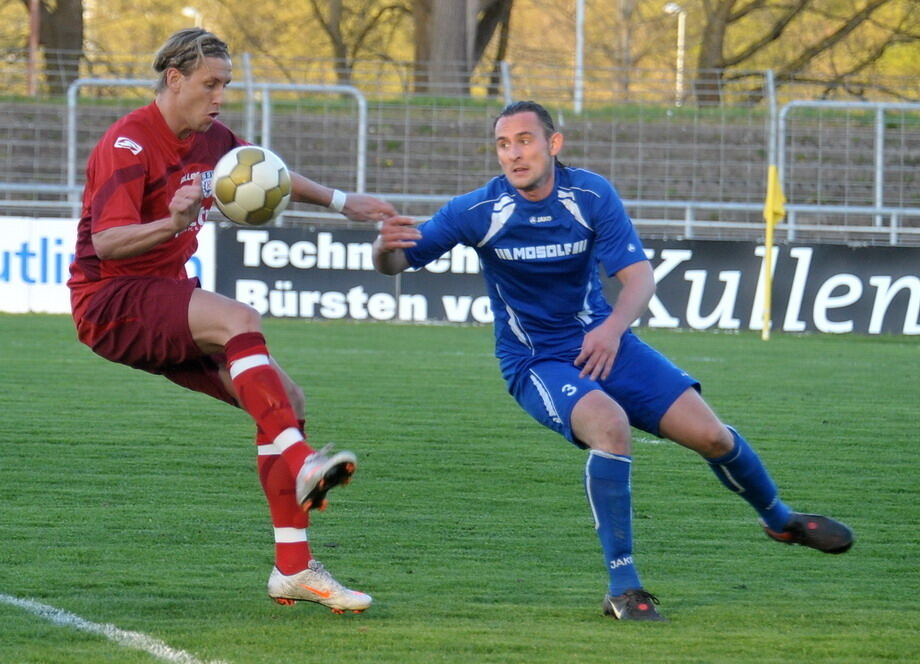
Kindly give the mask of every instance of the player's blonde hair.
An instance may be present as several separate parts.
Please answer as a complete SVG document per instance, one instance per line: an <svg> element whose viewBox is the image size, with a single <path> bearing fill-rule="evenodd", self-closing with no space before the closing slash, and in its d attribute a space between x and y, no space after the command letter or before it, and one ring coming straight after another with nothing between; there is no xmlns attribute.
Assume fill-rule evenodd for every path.
<svg viewBox="0 0 920 664"><path fill-rule="evenodd" d="M175 33L166 41L156 54L153 64L153 70L160 74L155 91L159 92L166 88L166 73L168 69L175 68L185 76L190 75L201 63L205 57L216 57L229 59L229 49L227 44L211 33L200 28L186 28Z"/></svg>

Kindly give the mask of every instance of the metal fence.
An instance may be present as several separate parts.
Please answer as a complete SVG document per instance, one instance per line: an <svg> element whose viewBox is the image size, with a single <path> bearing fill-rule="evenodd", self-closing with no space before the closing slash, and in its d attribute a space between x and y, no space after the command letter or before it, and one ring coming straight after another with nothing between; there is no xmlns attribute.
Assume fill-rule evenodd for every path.
<svg viewBox="0 0 920 664"><path fill-rule="evenodd" d="M758 78L758 94L712 106L674 103L672 73L643 74L647 96L588 104L577 114L563 90L529 88L507 71L492 94L475 93L461 98L381 94L379 88L325 88L315 83L274 83L258 79L259 68L244 57L235 92L230 95L222 119L251 141L269 143L293 169L337 188L375 192L394 201L403 211L423 218L451 196L475 188L498 172L491 140L492 119L508 97L532 97L546 103L566 137L563 161L607 175L616 184L640 230L646 236L760 239L767 164L781 158L790 216L778 230L778 239L920 246L920 104L873 105L858 103L833 104L780 100L767 75ZM153 98L144 80L85 80L72 88L68 104L56 99L0 99L0 214L72 217L86 158L95 141L117 117ZM284 223L330 221L335 217L323 210L303 208L286 213Z"/></svg>

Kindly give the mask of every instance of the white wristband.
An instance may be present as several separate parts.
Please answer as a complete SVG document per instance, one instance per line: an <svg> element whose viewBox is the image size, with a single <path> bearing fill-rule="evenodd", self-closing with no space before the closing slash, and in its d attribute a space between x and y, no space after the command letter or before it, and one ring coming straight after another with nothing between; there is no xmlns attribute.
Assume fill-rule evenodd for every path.
<svg viewBox="0 0 920 664"><path fill-rule="evenodd" d="M336 211L341 213L345 206L347 198L347 194L340 190L334 188L331 200L328 207Z"/></svg>

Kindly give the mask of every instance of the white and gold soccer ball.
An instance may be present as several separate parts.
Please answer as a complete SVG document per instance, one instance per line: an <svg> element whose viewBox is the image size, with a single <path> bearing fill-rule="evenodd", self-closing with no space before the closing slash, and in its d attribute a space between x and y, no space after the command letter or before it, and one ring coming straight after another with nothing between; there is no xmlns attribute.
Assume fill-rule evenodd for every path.
<svg viewBox="0 0 920 664"><path fill-rule="evenodd" d="M277 217L289 204L291 193L291 179L289 170L281 159L272 151L260 146L248 145L235 148L223 156L215 166L212 179L214 200L222 213L230 220L238 224L254 226L264 225Z"/></svg>

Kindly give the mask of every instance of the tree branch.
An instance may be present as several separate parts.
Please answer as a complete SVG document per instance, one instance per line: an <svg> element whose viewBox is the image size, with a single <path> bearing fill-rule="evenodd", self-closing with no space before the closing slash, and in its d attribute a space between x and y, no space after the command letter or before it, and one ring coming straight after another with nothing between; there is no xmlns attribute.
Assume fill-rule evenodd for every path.
<svg viewBox="0 0 920 664"><path fill-rule="evenodd" d="M723 62L724 67L728 67L735 66L749 58L767 45L775 41L780 37L791 22L807 7L811 0L795 0L795 3L776 21L768 32L760 39L750 44L740 52L730 57L726 57ZM736 19L731 18L732 21Z"/></svg>
<svg viewBox="0 0 920 664"><path fill-rule="evenodd" d="M783 77L787 77L797 72L803 68L819 54L829 49L838 43L855 30L861 24L871 17L876 10L890 2L890 0L870 0L862 9L847 20L836 30L823 39L802 51L798 56L779 70L776 75Z"/></svg>

